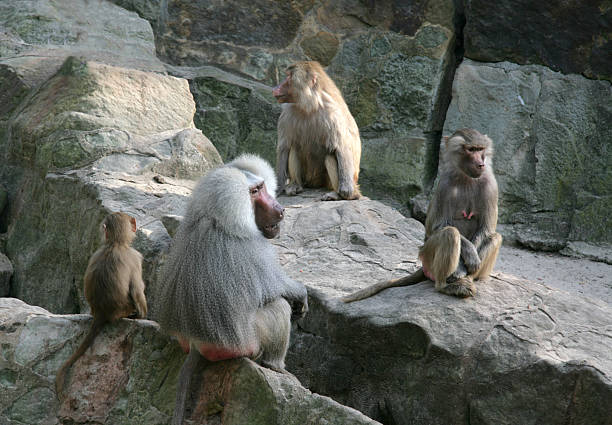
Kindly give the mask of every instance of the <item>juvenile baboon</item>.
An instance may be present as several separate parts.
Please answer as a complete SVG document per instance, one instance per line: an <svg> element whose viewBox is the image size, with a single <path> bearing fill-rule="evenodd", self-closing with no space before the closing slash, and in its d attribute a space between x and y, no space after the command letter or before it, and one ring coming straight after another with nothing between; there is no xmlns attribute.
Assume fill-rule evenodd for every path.
<svg viewBox="0 0 612 425"><path fill-rule="evenodd" d="M495 263L502 240L501 234L496 233L498 210L498 187L490 164L493 151L491 138L472 129L462 129L457 131L449 138L444 138L444 149L442 158L440 179L427 212L425 241L418 254L423 267L407 277L381 282L342 298L346 302L352 302L369 297L387 288L415 284L427 279L434 280L436 291L460 297L474 296L476 289L473 281L487 278Z"/></svg>
<svg viewBox="0 0 612 425"><path fill-rule="evenodd" d="M274 88L273 94L282 105L282 110L278 123L277 170L279 192L294 195L302 191L304 187L323 187L333 190L322 198L323 200L358 199L361 195L357 184L358 180L361 151L361 144L358 127L339 90L318 62L298 62L287 68L287 77L280 85Z"/></svg>
<svg viewBox="0 0 612 425"><path fill-rule="evenodd" d="M214 361L242 357L251 358L274 370L284 371L284 361L289 343L291 314L303 315L307 308L307 296L305 287L287 276L279 265L274 247L266 240L278 236L284 211L272 195L277 187L273 169L261 158L251 155L243 155L227 165L212 170L201 179L194 190L183 221L178 230L161 277L160 289L153 306L153 315L165 331L177 337L182 348L189 354L180 372L173 423L181 424L184 416L185 400L193 372L200 360Z"/></svg>
<svg viewBox="0 0 612 425"><path fill-rule="evenodd" d="M105 243L90 258L84 277L84 291L87 302L90 306L93 319L91 327L84 340L75 352L62 366L56 376L56 392L59 398L63 391L66 372L78 358L82 356L92 343L105 324L116 320L134 315L139 318L144 318L147 313L147 304L144 292L145 285L142 279L142 255L130 245L134 238L136 230L136 219L120 211L107 215L102 224Z"/></svg>

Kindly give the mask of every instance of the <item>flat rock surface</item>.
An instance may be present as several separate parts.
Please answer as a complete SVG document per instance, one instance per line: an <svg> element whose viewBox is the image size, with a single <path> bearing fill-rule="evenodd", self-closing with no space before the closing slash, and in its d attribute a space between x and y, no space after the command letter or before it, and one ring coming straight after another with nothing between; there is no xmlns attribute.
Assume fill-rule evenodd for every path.
<svg viewBox="0 0 612 425"><path fill-rule="evenodd" d="M324 290L330 295L339 296L351 292L360 285L391 277L393 273L406 273L417 268L416 256L424 235L424 227L420 222L407 217L377 201L367 199L358 201L317 202L323 191L308 191L299 197L280 197L279 201L286 209L286 215L282 225L280 237L272 242L279 246L280 263L296 279L306 283L309 287ZM355 263L363 266L355 268Z"/></svg>
<svg viewBox="0 0 612 425"><path fill-rule="evenodd" d="M555 253L541 252L536 252L509 246L502 246L496 265L495 270L510 274L523 279L534 281L576 294L603 301L612 306L612 265L606 263L577 258L570 258Z"/></svg>

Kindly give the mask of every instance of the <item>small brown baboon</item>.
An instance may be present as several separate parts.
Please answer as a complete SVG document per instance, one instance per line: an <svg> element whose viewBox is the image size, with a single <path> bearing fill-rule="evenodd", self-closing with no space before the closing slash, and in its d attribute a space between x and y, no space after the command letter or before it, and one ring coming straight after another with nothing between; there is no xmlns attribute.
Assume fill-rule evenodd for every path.
<svg viewBox="0 0 612 425"><path fill-rule="evenodd" d="M369 297L387 288L415 284L427 279L434 281L436 290L444 293L461 297L473 296L476 291L473 281L487 278L495 263L502 240L501 235L496 232L498 213L498 187L490 164L493 150L490 138L472 129L462 129L457 131L449 138L444 138L444 149L442 158L440 179L427 213L425 241L418 254L423 267L407 277L381 282L342 298L346 302L352 302Z"/></svg>
<svg viewBox="0 0 612 425"><path fill-rule="evenodd" d="M105 242L90 258L84 277L84 290L85 296L90 306L93 322L85 338L74 354L62 365L56 376L56 392L59 398L62 394L66 372L85 352L91 345L105 324L116 320L134 315L139 318L144 318L147 313L147 304L144 292L145 287L142 277L142 255L130 245L135 236L136 228L136 219L120 211L107 215L102 224Z"/></svg>
<svg viewBox="0 0 612 425"><path fill-rule="evenodd" d="M194 190L184 218L177 232L161 277L160 286L153 305L153 316L160 324L163 330L177 337L183 350L189 353L181 369L177 390L173 424L182 424L191 377L200 361L215 361L243 357L251 358L272 369L284 372L284 362L289 342L292 311L295 317L303 315L307 308L307 289L300 283L289 278L281 268L274 247L266 240L278 236L284 211L273 195L277 187L274 171L263 159L252 155L243 155L230 163L209 172L201 179Z"/></svg>
<svg viewBox="0 0 612 425"><path fill-rule="evenodd" d="M302 191L304 187L323 187L333 190L322 198L323 200L358 199L361 195L357 184L358 180L361 151L359 129L340 92L318 62L298 62L287 69L287 77L280 85L274 88L273 94L283 106L278 123L277 167L279 192L294 195Z"/></svg>

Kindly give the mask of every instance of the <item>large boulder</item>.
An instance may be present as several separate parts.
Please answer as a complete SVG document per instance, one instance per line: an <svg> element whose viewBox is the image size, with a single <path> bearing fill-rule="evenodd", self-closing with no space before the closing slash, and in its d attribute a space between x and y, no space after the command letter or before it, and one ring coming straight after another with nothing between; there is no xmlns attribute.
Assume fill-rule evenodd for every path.
<svg viewBox="0 0 612 425"><path fill-rule="evenodd" d="M465 55L471 59L487 62L509 61L521 64L542 64L556 71L579 74L598 79L612 79L612 55L608 54L612 47L612 9L606 0L596 0L572 2L557 0L538 2L527 0L516 0L511 2L479 0L467 0L465 8Z"/></svg>
<svg viewBox="0 0 612 425"><path fill-rule="evenodd" d="M51 2L43 0L18 0L0 3L0 152L4 152L9 120L13 115L18 114L21 103L41 85L57 72L68 57L76 56L110 65L156 72L165 72L164 64L155 56L154 35L149 22L126 10L105 0L93 3L87 0L63 0ZM2 168L8 168L13 164L2 164ZM13 194L17 188L11 186L10 190Z"/></svg>
<svg viewBox="0 0 612 425"><path fill-rule="evenodd" d="M598 246L602 252L598 257L604 261L611 256L612 242L612 218L605 212L612 208L612 157L609 151L609 144L612 139L612 127L604 124L612 121L612 85L606 81L593 81L578 75L565 75L537 65L521 66L507 62L495 63L481 63L465 60L458 69L453 86L453 96L444 127L446 135L462 127L475 128L491 137L495 147L494 165L500 188L500 222L512 225L504 233L509 238L535 249L556 250L564 248L568 242L579 242ZM579 244L572 244L576 251L597 251Z"/></svg>
<svg viewBox="0 0 612 425"><path fill-rule="evenodd" d="M168 246L170 239L161 221L164 214L179 214L195 180L221 161L216 149L204 135L193 127L194 102L186 80L173 77L105 65L70 57L56 74L24 101L9 122L10 136L2 140L6 153L0 173L10 190L8 237L5 250L15 267L11 294L29 303L42 306L54 312L75 312L87 310L82 295L82 278L89 256L99 245L99 223L108 212L122 210L134 216L140 227L135 245L145 256L144 273L145 281L152 283L158 253Z"/></svg>
<svg viewBox="0 0 612 425"><path fill-rule="evenodd" d="M327 395L384 423L461 424L535 423L548 424L609 424L612 401L612 308L604 303L498 273L488 281L477 283L478 292L474 298L461 299L437 293L429 281L409 287L389 289L369 299L351 304L340 303L339 297L383 279L404 275L417 267L417 250L423 236L423 225L375 201L313 202L313 198L281 198L287 212L280 239L276 240L281 261L290 275L308 285L310 310L293 335L288 361L288 368L311 390Z"/></svg>
<svg viewBox="0 0 612 425"><path fill-rule="evenodd" d="M113 153L140 147L129 138L134 134L145 137L171 130L193 127L193 117L195 106L186 81L172 77L104 65L74 57L70 57L55 76L46 82L41 89L20 106L21 110L11 123L11 133L8 145L11 159L25 162L39 170L41 174L83 166Z"/></svg>
<svg viewBox="0 0 612 425"><path fill-rule="evenodd" d="M158 325L152 321L124 319L105 328L90 348L71 368L61 401L56 397L54 382L56 371L76 348L91 324L91 317L86 315L57 316L39 307L30 306L15 298L0 298L0 335L3 351L0 361L2 376L0 383L0 424L29 424L90 423L114 425L144 423L161 425L171 423L178 375L184 356L177 343L161 333ZM193 424L220 423L227 425L317 425L323 423L334 425L353 424L374 425L378 423L353 409L341 405L326 397L312 393L300 385L296 378L263 368L248 360L236 360L217 364L204 370L198 370L188 408L188 417Z"/></svg>
<svg viewBox="0 0 612 425"><path fill-rule="evenodd" d="M149 22L122 8L107 1L67 0L50 2L43 0L16 0L0 3L0 63L13 67L19 74L23 71L28 82L40 83L55 73L68 56L82 56L95 61L122 67L161 72L164 68L160 60L156 57L153 31Z"/></svg>

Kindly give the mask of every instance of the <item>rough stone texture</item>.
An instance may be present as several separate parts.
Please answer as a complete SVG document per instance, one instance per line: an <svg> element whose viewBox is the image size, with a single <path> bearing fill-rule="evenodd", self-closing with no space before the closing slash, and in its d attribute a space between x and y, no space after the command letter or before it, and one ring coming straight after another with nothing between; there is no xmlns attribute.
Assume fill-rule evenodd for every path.
<svg viewBox="0 0 612 425"><path fill-rule="evenodd" d="M17 110L19 105L33 88L35 82L30 80L28 73L10 66L0 63L0 158L2 158L6 149L6 144L8 125L11 115ZM2 203L2 210L6 207L8 199L8 192L9 188L7 182L3 180L0 192L4 195L0 195L0 203ZM5 224L2 219L4 217L0 214L0 233L6 231ZM0 48L2 45L2 40L0 37ZM10 164L3 164L7 168Z"/></svg>
<svg viewBox="0 0 612 425"><path fill-rule="evenodd" d="M609 244L602 244L599 246L591 243L579 242L574 242L570 241L561 252L563 254L571 257L582 258L598 261L602 261L612 265L612 251L609 247Z"/></svg>
<svg viewBox="0 0 612 425"><path fill-rule="evenodd" d="M612 79L612 8L607 0L572 1L556 0L541 2L521 0L511 2L478 0L468 0L465 4L466 25L465 30L465 55L472 59L487 62L509 61L521 64L541 64L564 73L583 74L591 78Z"/></svg>
<svg viewBox="0 0 612 425"><path fill-rule="evenodd" d="M322 203L302 198L280 198L286 209L286 219L277 244L282 263L291 276L309 285L310 311L294 333L288 361L288 368L309 388L362 411L367 415L386 424L524 424L610 424L609 408L612 404L612 309L607 304L501 274L477 285L479 293L473 298L461 299L437 293L429 281L410 287L389 289L370 299L348 305L339 302L338 297L383 279L399 276L417 268L416 252L423 233L422 225L375 201L349 201Z"/></svg>
<svg viewBox="0 0 612 425"><path fill-rule="evenodd" d="M10 159L31 163L42 172L83 166L111 153L124 151L134 143L130 135L148 136L165 131L193 126L194 102L190 94L187 81L172 77L104 65L70 57L55 76L45 83L36 94L21 105L21 110L11 125Z"/></svg>
<svg viewBox="0 0 612 425"><path fill-rule="evenodd" d="M281 264L291 273L292 277L315 289L327 289L338 295L349 292L356 288L359 282L376 281L394 271L407 273L415 268L418 249L424 239L424 227L420 222L402 215L393 209L373 200L326 202L315 202L325 192L315 191L308 191L303 196L293 197L280 196L279 201L286 209L285 219L283 220L280 237L272 242L280 247ZM367 267L355 267L355 264L367 264Z"/></svg>
<svg viewBox="0 0 612 425"><path fill-rule="evenodd" d="M333 58L337 52L339 43L338 39L334 34L320 30L318 33L312 36L306 37L301 41L300 46L303 50L306 56L313 60L317 61L324 66L327 66Z"/></svg>
<svg viewBox="0 0 612 425"><path fill-rule="evenodd" d="M134 245L145 255L144 274L146 283L153 284L157 255L169 245L170 237L160 220L163 215L180 213L194 180L221 162L219 155L208 139L193 127L194 102L186 80L89 62L70 57L57 73L21 104L9 122L10 138L5 139L7 155L0 172L11 193L6 252L15 267L11 295L56 312L75 312L88 310L82 296L82 276L89 257L99 244L99 223L108 212L122 210L134 216L140 228Z"/></svg>
<svg viewBox="0 0 612 425"><path fill-rule="evenodd" d="M10 288L10 281L13 274L13 269L12 264L6 255L0 252L0 297L8 296Z"/></svg>
<svg viewBox="0 0 612 425"><path fill-rule="evenodd" d="M140 17L149 21L154 29L158 28L162 7L166 0L110 0L111 2L131 11L136 12Z"/></svg>
<svg viewBox="0 0 612 425"><path fill-rule="evenodd" d="M238 1L228 1L220 5L212 1L189 2L178 0L171 0L161 6L159 24L156 30L158 54L173 65L194 66L209 64L235 70L259 80L271 82L278 78L278 73L287 63L299 58L317 60L328 63L342 39L371 30L412 37L427 22L453 28L454 22L454 5L452 0L421 0L406 2L386 0L369 3L355 0L325 1L300 0L288 3L269 0L257 0L248 4ZM142 17L142 7L129 5L129 9L138 10Z"/></svg>
<svg viewBox="0 0 612 425"><path fill-rule="evenodd" d="M1 218L3 213L8 204L8 194L9 196L7 189L2 185L0 185L0 220ZM1 221L0 224L0 234L4 231L1 227Z"/></svg>
<svg viewBox="0 0 612 425"><path fill-rule="evenodd" d="M366 195L379 197L383 194L404 202L423 189L429 177L427 169L431 162L433 153L437 148L434 135L442 129L444 112L448 99L444 90L454 69L454 58L452 54L455 38L451 30L441 26L428 24L422 26L412 38L398 34L373 31L355 36L345 41L329 67L330 75L335 78L360 128L363 143L360 181Z"/></svg>
<svg viewBox="0 0 612 425"><path fill-rule="evenodd" d="M91 318L85 315L60 316L51 314L42 308L30 306L15 298L0 298L0 336L3 352L0 361L0 422L7 425L77 423L117 425L143 423L161 425L170 424L178 375L184 356L176 343L161 333L156 322L124 319L105 328L88 351L74 364L68 375L63 399L58 402L54 387L55 372L75 350L90 326ZM199 386L193 396L193 424L220 423L227 425L253 425L378 424L358 412L307 390L294 378L265 369L248 360L216 363L192 381Z"/></svg>
<svg viewBox="0 0 612 425"><path fill-rule="evenodd" d="M8 120L28 94L57 72L68 56L77 56L107 64L149 71L165 72L163 64L155 55L154 35L149 22L126 10L107 1L71 0L18 0L0 2L0 151L4 150Z"/></svg>
<svg viewBox="0 0 612 425"><path fill-rule="evenodd" d="M505 62L493 64L465 60L458 69L453 86L453 97L444 127L444 134L450 134L460 127L473 127L490 136L494 142L495 150L494 166L500 187L500 222L512 225L504 228L504 235L534 249L557 250L564 248L568 242L587 242L594 247L584 251L603 251L596 256L604 261L612 255L612 221L608 212L612 207L612 158L609 147L612 136L612 127L606 124L612 121L612 85L606 81L593 81L577 75L564 75L536 65L521 66ZM580 252L582 244L577 244L572 250Z"/></svg>
<svg viewBox="0 0 612 425"><path fill-rule="evenodd" d="M295 377L281 374L259 366L249 360L242 359L223 362L197 371L192 390L201 396L187 406L188 411L187 418L191 419L194 425L207 424L240 425L311 425L380 424L355 410L341 405L329 398L312 393L303 387Z"/></svg>
<svg viewBox="0 0 612 425"><path fill-rule="evenodd" d="M230 160L244 152L255 153L267 159L271 164L275 164L277 135L277 123L280 112L280 107L274 98L270 87L211 67L188 68L168 67L173 74L190 80L190 88L197 105L194 121L196 127L204 132L212 141L224 160Z"/></svg>
<svg viewBox="0 0 612 425"><path fill-rule="evenodd" d="M69 0L51 1L39 0L16 0L0 2L0 63L9 65L15 68L27 70L28 79L39 83L53 75L68 56L83 56L96 61L118 66L153 71L164 71L163 65L155 56L154 36L149 22L107 1Z"/></svg>
<svg viewBox="0 0 612 425"><path fill-rule="evenodd" d="M234 0L220 4L210 1L191 2L178 0L170 0L161 11L161 17L158 33L157 51L161 58L174 65L193 66L209 64L230 68L259 79L270 78L279 52L285 57L287 53L286 48L295 38L305 13L312 6L313 0L302 0L294 2L279 2L267 0L257 0L247 3Z"/></svg>

